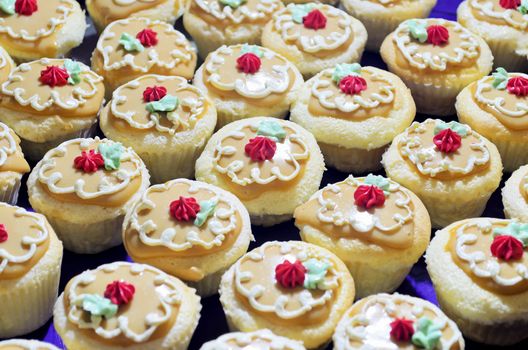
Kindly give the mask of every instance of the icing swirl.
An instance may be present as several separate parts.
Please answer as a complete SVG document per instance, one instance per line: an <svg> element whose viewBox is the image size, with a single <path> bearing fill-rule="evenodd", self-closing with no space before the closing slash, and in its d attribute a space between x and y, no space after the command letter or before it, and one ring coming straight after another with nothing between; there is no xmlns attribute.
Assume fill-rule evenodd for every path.
<svg viewBox="0 0 528 350"><path fill-rule="evenodd" d="M224 334L215 340L205 343L199 350L272 350L305 350L304 346L299 342L283 337L277 336L267 329L263 329L253 332L245 333L239 332Z"/></svg>

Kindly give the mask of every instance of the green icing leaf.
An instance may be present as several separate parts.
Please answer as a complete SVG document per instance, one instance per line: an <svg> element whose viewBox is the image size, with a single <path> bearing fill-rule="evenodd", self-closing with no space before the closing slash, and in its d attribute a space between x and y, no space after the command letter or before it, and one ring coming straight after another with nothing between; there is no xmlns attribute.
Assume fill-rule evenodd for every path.
<svg viewBox="0 0 528 350"><path fill-rule="evenodd" d="M257 135L267 137L272 139L276 141L282 142L286 137L286 132L279 122L274 121L270 120L265 120L260 122L257 131Z"/></svg>
<svg viewBox="0 0 528 350"><path fill-rule="evenodd" d="M179 100L178 97L167 94L161 99L157 101L150 102L146 104L146 110L152 113L157 112L169 112L173 111L177 108L179 104Z"/></svg>
<svg viewBox="0 0 528 350"><path fill-rule="evenodd" d="M502 90L506 89L507 83L509 78L508 73L504 68L500 67L498 67L495 72L491 73L494 79L492 84L494 88L501 90Z"/></svg>
<svg viewBox="0 0 528 350"><path fill-rule="evenodd" d="M292 20L298 24L302 24L303 22L303 18L316 7L315 4L314 4L308 3L310 4L306 4L294 5L290 7L290 11L292 16Z"/></svg>
<svg viewBox="0 0 528 350"><path fill-rule="evenodd" d="M418 320L416 330L412 337L412 343L418 347L423 348L427 350L431 350L435 349L440 340L442 334L439 325L434 323L433 321L426 317L423 317Z"/></svg>
<svg viewBox="0 0 528 350"><path fill-rule="evenodd" d="M128 52L132 51L136 51L140 52L144 51L144 47L138 39L134 37L127 33L122 33L119 42L124 48Z"/></svg>
<svg viewBox="0 0 528 350"><path fill-rule="evenodd" d="M228 6L235 9L237 8L247 1L248 0L219 0L220 3L226 6Z"/></svg>
<svg viewBox="0 0 528 350"><path fill-rule="evenodd" d="M360 75L361 67L361 65L357 63L350 64L344 63L346 64L337 64L332 75L332 78L336 84L340 84L338 83L345 77L350 75L354 75L356 76Z"/></svg>
<svg viewBox="0 0 528 350"><path fill-rule="evenodd" d="M364 180L364 183L370 185L374 185L383 190L385 195L389 195L390 191L389 193L390 184L389 180L382 176L378 175L369 174Z"/></svg>
<svg viewBox="0 0 528 350"><path fill-rule="evenodd" d="M200 211L197 214L194 223L194 225L199 227L203 225L206 221L209 216L213 215L214 212L218 203L217 201L213 200L208 200L206 201L202 201L199 203L200 207Z"/></svg>
<svg viewBox="0 0 528 350"><path fill-rule="evenodd" d="M104 160L105 170L115 170L119 169L121 160L121 156L124 150L123 146L119 143L111 143L106 144L102 143L98 145L98 151L102 156Z"/></svg>
<svg viewBox="0 0 528 350"><path fill-rule="evenodd" d="M435 135L448 128L460 135L462 137L467 136L469 129L470 128L466 125L453 121L447 123L440 120L436 122L436 125L434 131Z"/></svg>
<svg viewBox="0 0 528 350"><path fill-rule="evenodd" d="M416 40L417 40L421 43L422 43L426 42L428 37L427 30L425 24L412 20L407 21L407 23L409 29L411 37Z"/></svg>
<svg viewBox="0 0 528 350"><path fill-rule="evenodd" d="M523 243L524 248L528 245L528 224L524 223L515 222L511 222L505 227L500 228L496 228L492 231L494 236L501 235L509 235L514 237Z"/></svg>
<svg viewBox="0 0 528 350"><path fill-rule="evenodd" d="M259 46L256 45L252 45L244 44L241 49L240 53L243 54L248 53L252 53L261 58L263 57L263 53Z"/></svg>
<svg viewBox="0 0 528 350"><path fill-rule="evenodd" d="M75 61L68 59L66 59L64 63L64 67L67 71L69 75L68 82L71 85L75 85L79 83L80 83L81 79L80 75L81 71L81 67L79 63Z"/></svg>
<svg viewBox="0 0 528 350"><path fill-rule="evenodd" d="M96 316L103 317L108 319L116 315L118 309L117 305L112 303L110 299L105 298L97 294L88 294L83 297L82 306L83 310L89 312L92 316Z"/></svg>
<svg viewBox="0 0 528 350"><path fill-rule="evenodd" d="M16 0L0 0L0 11L4 12L6 14L11 15L15 14L15 4Z"/></svg>
<svg viewBox="0 0 528 350"><path fill-rule="evenodd" d="M517 9L520 13L524 15L528 14L528 0L522 0L521 4Z"/></svg>
<svg viewBox="0 0 528 350"><path fill-rule="evenodd" d="M306 272L304 283L304 287L308 289L315 289L319 288L319 285L323 282L330 264L313 258L303 263L303 264L307 271Z"/></svg>

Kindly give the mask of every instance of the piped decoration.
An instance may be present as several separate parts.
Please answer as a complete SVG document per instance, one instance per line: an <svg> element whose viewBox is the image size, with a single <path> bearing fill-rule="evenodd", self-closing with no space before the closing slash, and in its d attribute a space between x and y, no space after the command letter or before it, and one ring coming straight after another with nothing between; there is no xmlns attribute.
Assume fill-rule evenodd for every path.
<svg viewBox="0 0 528 350"><path fill-rule="evenodd" d="M435 46L441 46L447 44L449 40L449 32L447 28L441 25L431 25L427 27L427 42Z"/></svg>
<svg viewBox="0 0 528 350"><path fill-rule="evenodd" d="M421 43L425 43L428 39L428 34L427 29L423 23L422 22L418 22L414 20L408 20L406 23L409 30L410 36Z"/></svg>
<svg viewBox="0 0 528 350"><path fill-rule="evenodd" d="M370 174L366 176L364 180L364 184L369 185L373 185L384 191L385 197L388 197L390 193L390 181L386 178L382 176Z"/></svg>
<svg viewBox="0 0 528 350"><path fill-rule="evenodd" d="M276 142L269 138L261 136L257 136L257 137L250 139L248 143L245 146L245 153L250 157L252 161L261 162L267 160L271 160L275 154L277 147Z"/></svg>
<svg viewBox="0 0 528 350"><path fill-rule="evenodd" d="M178 97L168 94L167 94L160 99L156 101L148 102L145 109L151 113L158 112L172 112L178 108L180 102Z"/></svg>
<svg viewBox="0 0 528 350"><path fill-rule="evenodd" d="M135 291L134 285L124 281L114 281L107 285L104 293L104 297L110 300L113 304L118 305L125 305L131 302L133 298Z"/></svg>
<svg viewBox="0 0 528 350"><path fill-rule="evenodd" d="M509 77L508 73L504 68L500 67L498 67L495 72L492 73L493 80L492 85L495 89L502 90L506 89L508 83Z"/></svg>
<svg viewBox="0 0 528 350"><path fill-rule="evenodd" d="M122 33L119 40L119 44L122 46L125 51L130 52L140 52L144 51L144 47L140 41L140 40L129 34L125 32L126 33Z"/></svg>
<svg viewBox="0 0 528 350"><path fill-rule="evenodd" d="M200 227L207 221L208 217L212 216L214 213L218 204L218 202L215 198L210 200L200 201L199 206L200 204L200 209L196 216L196 217L193 224L196 226Z"/></svg>
<svg viewBox="0 0 528 350"><path fill-rule="evenodd" d="M440 341L442 334L440 330L440 325L434 322L427 317L423 317L418 320L416 328L411 340L414 345L418 347L423 348L427 350L431 350L435 349Z"/></svg>
<svg viewBox="0 0 528 350"><path fill-rule="evenodd" d="M257 136L264 136L269 138L277 142L282 142L287 136L286 132L280 123L276 121L270 120L264 120L259 123L257 130Z"/></svg>
<svg viewBox="0 0 528 350"><path fill-rule="evenodd" d="M64 86L68 84L69 75L66 69L56 66L48 66L43 70L41 71L39 80L43 84L47 85L51 87L59 87Z"/></svg>
<svg viewBox="0 0 528 350"><path fill-rule="evenodd" d="M145 103L158 101L160 100L167 95L167 89L163 86L159 86L153 85L155 86L148 87L144 90L143 95L143 100Z"/></svg>
<svg viewBox="0 0 528 350"><path fill-rule="evenodd" d="M15 14L15 0L0 0L0 11L8 15L11 15Z"/></svg>
<svg viewBox="0 0 528 350"><path fill-rule="evenodd" d="M522 258L524 250L523 243L515 237L508 235L496 235L490 247L491 252L493 256L505 261L518 260Z"/></svg>
<svg viewBox="0 0 528 350"><path fill-rule="evenodd" d="M508 79L506 87L509 93L513 94L519 97L524 97L528 95L528 80L524 77L520 76L516 76L509 79Z"/></svg>
<svg viewBox="0 0 528 350"><path fill-rule="evenodd" d="M349 95L354 95L358 94L367 89L367 83L365 79L359 76L350 75L343 78L339 83L339 87L342 92Z"/></svg>
<svg viewBox="0 0 528 350"><path fill-rule="evenodd" d="M499 3L500 6L505 9L517 9L521 4L521 0L500 0Z"/></svg>
<svg viewBox="0 0 528 350"><path fill-rule="evenodd" d="M409 319L401 318L397 318L392 322L390 324L390 329L391 327L390 334L391 338L399 342L409 342L412 338L415 332L414 327L414 321Z"/></svg>
<svg viewBox="0 0 528 350"><path fill-rule="evenodd" d="M78 156L74 158L74 167L77 169L82 171L86 173L91 173L95 172L104 166L104 160L102 155L98 153L95 153L95 150L91 150L88 152L84 151Z"/></svg>
<svg viewBox="0 0 528 350"><path fill-rule="evenodd" d="M102 296L98 294L85 294L82 300L82 309L90 314L92 319L99 319L103 317L106 319L109 319L115 316L118 310L118 306L109 299Z"/></svg>
<svg viewBox="0 0 528 350"><path fill-rule="evenodd" d="M290 11L292 18L293 21L298 24L302 24L304 23L304 19L312 10L316 9L316 5L312 3L308 3L306 4L291 5L287 7L291 10Z"/></svg>
<svg viewBox="0 0 528 350"><path fill-rule="evenodd" d="M101 143L98 147L98 151L102 156L104 160L104 165L105 169L110 171L119 169L121 161L121 156L124 150L123 146L119 143L113 143L105 144Z"/></svg>
<svg viewBox="0 0 528 350"><path fill-rule="evenodd" d="M0 243L2 243L8 240L8 234L7 229L6 229L4 224L0 224Z"/></svg>
<svg viewBox="0 0 528 350"><path fill-rule="evenodd" d="M528 0L522 0L519 7L517 7L517 11L518 11L523 15L527 15L528 13Z"/></svg>
<svg viewBox="0 0 528 350"><path fill-rule="evenodd" d="M37 0L16 0L15 5L15 12L20 15L26 16L30 16L39 9L38 8Z"/></svg>
<svg viewBox="0 0 528 350"><path fill-rule="evenodd" d="M149 28L146 28L137 33L136 37L139 41L144 47L151 47L157 45L158 41L157 34L157 32Z"/></svg>
<svg viewBox="0 0 528 350"><path fill-rule="evenodd" d="M365 209L369 209L383 206L386 199L384 191L378 187L374 185L361 185L357 187L354 193L354 199L357 206Z"/></svg>
<svg viewBox="0 0 528 350"><path fill-rule="evenodd" d="M443 153L451 153L456 152L460 148L462 144L460 135L448 128L448 129L443 130L437 134L433 137L433 141L438 150L439 150Z"/></svg>
<svg viewBox="0 0 528 350"><path fill-rule="evenodd" d="M237 58L237 69L242 72L248 74L254 74L259 71L262 63L260 57L253 53L249 52L243 54Z"/></svg>
<svg viewBox="0 0 528 350"><path fill-rule="evenodd" d="M305 266L298 260L292 263L288 260L286 260L282 263L278 264L275 268L275 279L282 287L290 289L300 286L304 285L305 278L307 270Z"/></svg>
<svg viewBox="0 0 528 350"><path fill-rule="evenodd" d="M307 15L303 17L303 24L305 28L316 30L323 29L325 28L327 23L327 19L325 15L319 10L317 9L312 9Z"/></svg>
<svg viewBox="0 0 528 350"><path fill-rule="evenodd" d="M194 197L186 197L180 196L179 199L172 201L169 209L171 217L180 222L187 222L196 220L197 215L201 208L200 206Z"/></svg>
<svg viewBox="0 0 528 350"><path fill-rule="evenodd" d="M81 81L81 77L80 75L82 71L79 63L70 59L66 59L64 63L63 68L65 69L69 76L67 80L67 83L71 85L76 85L80 83Z"/></svg>
<svg viewBox="0 0 528 350"><path fill-rule="evenodd" d="M307 271L304 282L304 288L309 289L324 289L324 280L328 270L331 265L327 262L313 258L303 263L303 264Z"/></svg>
<svg viewBox="0 0 528 350"><path fill-rule="evenodd" d="M231 7L232 9L236 9L246 2L248 0L219 0L219 1L222 5Z"/></svg>

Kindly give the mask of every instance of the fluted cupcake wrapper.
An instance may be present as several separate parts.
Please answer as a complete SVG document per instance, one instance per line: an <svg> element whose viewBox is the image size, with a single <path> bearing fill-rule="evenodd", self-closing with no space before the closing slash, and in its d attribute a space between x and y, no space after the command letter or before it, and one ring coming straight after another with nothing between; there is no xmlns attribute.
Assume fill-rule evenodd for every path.
<svg viewBox="0 0 528 350"><path fill-rule="evenodd" d="M456 111L454 106L457 96L465 86L461 85L443 86L437 86L433 84L418 83L400 76L407 87L411 90L413 98L416 104L417 112L437 116L443 116L454 115Z"/></svg>
<svg viewBox="0 0 528 350"><path fill-rule="evenodd" d="M373 16L370 14L367 16L363 16L356 13L354 16L356 18L364 25L367 31L368 35L368 39L366 45L366 50L375 52L379 52L380 47L386 36L396 29L400 23L404 20L399 17L389 16ZM342 10L344 8L341 6Z"/></svg>
<svg viewBox="0 0 528 350"><path fill-rule="evenodd" d="M332 145L323 143L318 143L324 156L325 164L338 170L343 172L357 174L362 174L382 169L381 160L382 156L386 149L386 146L371 150L345 148L336 145Z"/></svg>
<svg viewBox="0 0 528 350"><path fill-rule="evenodd" d="M494 67L502 67L509 71L514 72L525 72L528 68L528 58L523 55L516 54L517 42L510 40L505 40L501 38L491 38L487 37L486 41L492 52L494 57Z"/></svg>
<svg viewBox="0 0 528 350"><path fill-rule="evenodd" d="M220 283L223 275L227 268L225 268L213 273L206 276L201 280L197 282L186 281L187 285L188 285L196 290L198 295L200 295L202 298L214 295L218 293Z"/></svg>
<svg viewBox="0 0 528 350"><path fill-rule="evenodd" d="M483 135L486 137L496 146L501 156L504 171L508 172L512 172L516 170L523 165L528 164L528 144L521 142L512 137L512 138L508 140L495 138L494 135Z"/></svg>
<svg viewBox="0 0 528 350"><path fill-rule="evenodd" d="M21 186L21 179L22 175L12 184L7 184L5 188L0 189L0 202L4 202L9 204L14 205L17 203L19 191Z"/></svg>

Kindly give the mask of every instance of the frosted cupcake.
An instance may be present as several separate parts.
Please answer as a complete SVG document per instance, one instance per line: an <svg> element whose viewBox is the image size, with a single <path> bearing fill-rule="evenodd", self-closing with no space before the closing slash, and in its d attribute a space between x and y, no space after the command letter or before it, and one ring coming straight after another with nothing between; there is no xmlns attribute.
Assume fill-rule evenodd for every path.
<svg viewBox="0 0 528 350"><path fill-rule="evenodd" d="M100 119L100 126L104 134L111 139L133 148L146 164L152 177L153 183L160 183L176 178L184 177L188 178L194 176L194 164L214 130L216 123L216 110L212 102L204 96L203 92L190 84L183 78L174 76L145 75L123 85L114 91L112 99L102 111Z"/></svg>
<svg viewBox="0 0 528 350"><path fill-rule="evenodd" d="M10 204L16 204L21 183L22 176L30 171L29 165L25 159L19 144L20 144L20 140L14 132L4 124L0 122L0 202L6 202Z"/></svg>
<svg viewBox="0 0 528 350"><path fill-rule="evenodd" d="M528 3L524 0L466 0L459 5L457 12L457 20L464 26L484 39L490 47L494 57L495 66L504 67L509 70L516 71L525 71L528 67L528 61L526 55L528 51Z"/></svg>
<svg viewBox="0 0 528 350"><path fill-rule="evenodd" d="M126 250L134 261L149 264L183 280L192 287L203 297L209 296L217 293L222 274L239 258L246 253L251 239L253 239L248 212L238 198L228 192L204 183L183 179L176 179L163 184L150 187L128 212L123 225L123 239Z"/></svg>
<svg viewBox="0 0 528 350"><path fill-rule="evenodd" d="M164 22L151 20L146 18L136 18L130 18L116 21L107 26L98 39L97 45L91 59L92 69L104 77L108 97L120 85L146 74L175 75L188 79L192 78L196 66L197 56L194 48L183 34L174 29L171 25Z"/></svg>
<svg viewBox="0 0 528 350"><path fill-rule="evenodd" d="M126 0L86 0L86 7L98 31L102 30L109 24L114 21L131 17L142 17L167 22L173 25L178 18L183 14L185 4L185 0L140 0L136 1Z"/></svg>
<svg viewBox="0 0 528 350"><path fill-rule="evenodd" d="M16 66L15 62L13 60L5 50L0 46L0 84L4 83L7 79L8 81L9 76L12 71Z"/></svg>
<svg viewBox="0 0 528 350"><path fill-rule="evenodd" d="M456 324L434 305L426 300L399 294L378 294L363 299L357 302L350 308L337 326L333 339L335 350L364 349L414 349L463 350L465 346L464 339Z"/></svg>
<svg viewBox="0 0 528 350"><path fill-rule="evenodd" d="M383 42L380 52L390 71L398 75L411 90L417 107L418 112L443 116L455 114L454 105L456 97L461 90L471 83L489 74L493 65L493 57L489 48L484 40L463 27L458 23L442 19L412 19L401 23Z"/></svg>
<svg viewBox="0 0 528 350"><path fill-rule="evenodd" d="M133 151L112 140L95 138L96 139L76 139L68 141L49 151L35 167L28 178L28 190L29 200L34 210L46 215L67 249L77 253L97 253L121 243L121 227L126 212L150 185L148 172L142 161Z"/></svg>
<svg viewBox="0 0 528 350"><path fill-rule="evenodd" d="M93 270L88 270L70 280L56 303L54 311L54 327L68 349L77 350L91 349L110 350L126 349L135 350L149 350L168 349L183 350L187 348L193 333L198 323L201 308L200 299L195 293L194 289L188 287L178 279L150 266L125 262L115 262L110 264L102 265Z"/></svg>
<svg viewBox="0 0 528 350"><path fill-rule="evenodd" d="M477 82L471 84L462 91L457 98L455 107L460 121L467 124L494 143L500 152L505 171L512 172L522 165L528 163L528 75L520 73L509 73L502 68L498 68L491 76L485 77Z"/></svg>
<svg viewBox="0 0 528 350"><path fill-rule="evenodd" d="M29 212L22 208L0 202L0 307L2 311L0 315L0 338L8 338L29 333L44 325L51 317L53 306L57 297L63 252L62 245L44 216L36 213Z"/></svg>
<svg viewBox="0 0 528 350"><path fill-rule="evenodd" d="M35 340L15 339L10 340L2 341L0 343L0 349L7 350L59 350L58 348L51 344Z"/></svg>
<svg viewBox="0 0 528 350"><path fill-rule="evenodd" d="M185 29L192 37L196 43L200 55L203 59L211 52L223 45L248 44L260 45L262 30L265 24L272 18L273 14L284 7L280 0L189 0L187 4L183 22Z"/></svg>
<svg viewBox="0 0 528 350"><path fill-rule="evenodd" d="M528 224L515 221L489 218L476 218L457 222L437 232L426 253L427 269L433 282L438 300L443 311L456 322L466 337L481 343L503 346L514 344L528 337L528 288L528 257L527 245L528 241Z"/></svg>
<svg viewBox="0 0 528 350"><path fill-rule="evenodd" d="M218 117L218 128L236 120L263 115L281 118L286 116L303 82L303 78L295 66L282 56L268 49L252 45L238 45L234 46L223 46L209 54L203 65L197 70L192 83L202 90L214 103L217 109Z"/></svg>
<svg viewBox="0 0 528 350"><path fill-rule="evenodd" d="M374 67L363 67L357 64L339 64L335 67L325 70L306 82L300 90L298 99L293 104L290 116L291 120L303 126L315 136L324 155L326 164L346 173L362 173L381 169L381 156L392 139L410 125L415 116L416 108L410 92L400 79L393 74Z"/></svg>
<svg viewBox="0 0 528 350"><path fill-rule="evenodd" d="M105 91L102 77L91 71L89 67L79 62L67 59L50 59L44 58L37 61L22 64L15 68L7 80L1 86L0 113L0 120L14 130L21 139L24 152L29 159L40 160L47 151L64 141L79 137L90 137L95 131L98 114L103 105Z"/></svg>
<svg viewBox="0 0 528 350"><path fill-rule="evenodd" d="M514 171L506 182L502 190L502 201L506 218L514 218L524 222L528 222L528 165L525 165Z"/></svg>
<svg viewBox="0 0 528 350"><path fill-rule="evenodd" d="M81 44L87 27L85 15L78 2L74 0L47 0L43 1L31 0L2 0L0 7L0 15L2 19L0 23L0 44L16 61L29 61L46 57L63 57L68 55L71 50Z"/></svg>
<svg viewBox="0 0 528 350"><path fill-rule="evenodd" d="M431 225L428 213L421 201L413 193L394 182L381 176L370 175L360 178L348 177L345 181L329 185L314 194L308 202L296 208L294 213L295 224L299 229L302 240L325 248L337 255L346 264L356 283L356 294L358 298L381 292L392 292L400 285L415 264L425 251L429 242L431 231Z"/></svg>
<svg viewBox="0 0 528 350"><path fill-rule="evenodd" d="M248 333L238 332L225 334L214 340L203 344L200 350L216 350L220 349L239 350L245 349L264 350L268 349L279 350L305 350L304 346L300 342L288 339L288 338L278 336L266 329Z"/></svg>
<svg viewBox="0 0 528 350"><path fill-rule="evenodd" d="M313 136L300 126L291 122L264 117L260 117L234 122L226 126L213 135L202 154L196 162L196 179L217 186L235 194L245 205L251 217L252 224L270 226L291 219L294 209L309 199L312 194L318 190L324 169L324 163L322 155Z"/></svg>
<svg viewBox="0 0 528 350"><path fill-rule="evenodd" d="M299 70L305 78L309 78L326 68L332 67L339 63L347 63L358 62L361 58L367 38L367 33L363 24L343 11L332 6L314 3L308 3L300 5L290 4L284 9L274 14L273 18L265 27L262 36L262 45L281 54L291 61Z"/></svg>
<svg viewBox="0 0 528 350"><path fill-rule="evenodd" d="M252 332L261 329L268 329L278 335L303 342L304 346L308 349L324 348L331 338L332 334L340 319L354 300L354 282L344 264L334 255L325 249L307 243L295 241L285 242L272 241L264 244L245 255L232 267L223 276L220 288L220 298L230 329L234 331Z"/></svg>
<svg viewBox="0 0 528 350"><path fill-rule="evenodd" d="M422 123L415 122L403 133L397 136L383 157L382 161L387 175L390 179L404 186L416 194L422 201L428 210L433 227L444 227L455 221L481 215L490 196L499 186L502 174L502 165L500 155L493 144L466 125L455 122L446 123L440 120L429 119Z"/></svg>

